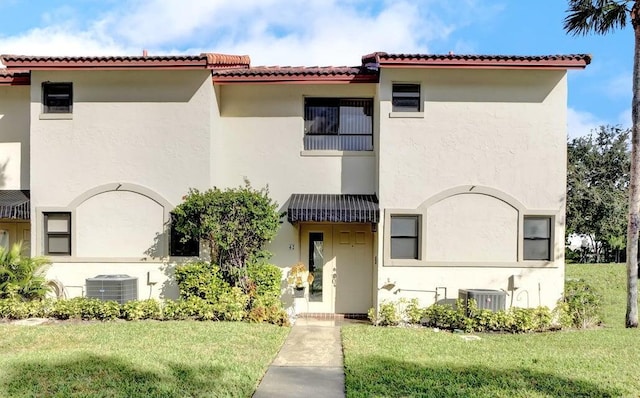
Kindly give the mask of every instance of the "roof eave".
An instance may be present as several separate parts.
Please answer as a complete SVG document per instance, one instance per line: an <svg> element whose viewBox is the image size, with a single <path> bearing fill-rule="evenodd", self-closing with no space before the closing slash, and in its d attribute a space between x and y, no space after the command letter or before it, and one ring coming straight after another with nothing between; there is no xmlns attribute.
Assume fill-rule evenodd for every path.
<svg viewBox="0 0 640 398"><path fill-rule="evenodd" d="M363 83L377 83L379 79L378 75L356 76L214 76L212 78L214 84L224 85L225 84L340 84Z"/></svg>
<svg viewBox="0 0 640 398"><path fill-rule="evenodd" d="M25 72L15 73L0 75L0 86L17 86L30 85L30 76L29 72Z"/></svg>
<svg viewBox="0 0 640 398"><path fill-rule="evenodd" d="M379 63L380 68L445 68L468 69L545 69L549 70L580 69L584 69L588 64L585 60L561 61L537 61L533 62L529 61L493 61L455 60L384 60Z"/></svg>
<svg viewBox="0 0 640 398"><path fill-rule="evenodd" d="M188 63L136 62L125 62L119 63L113 62L109 63L91 62L60 62L55 61L51 62L4 62L5 66L9 69L19 68L33 70L127 70L150 69L166 69L173 70L177 69L188 70L204 70L208 69L206 62L196 63Z"/></svg>

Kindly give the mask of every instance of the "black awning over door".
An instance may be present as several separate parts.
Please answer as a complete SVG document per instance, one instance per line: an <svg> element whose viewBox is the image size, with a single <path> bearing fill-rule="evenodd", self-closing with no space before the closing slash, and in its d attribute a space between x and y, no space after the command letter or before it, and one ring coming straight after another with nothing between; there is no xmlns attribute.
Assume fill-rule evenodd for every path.
<svg viewBox="0 0 640 398"><path fill-rule="evenodd" d="M339 222L362 223L379 223L379 209L378 200L375 194L293 194L290 199L287 211L287 219L290 223L303 222Z"/></svg>

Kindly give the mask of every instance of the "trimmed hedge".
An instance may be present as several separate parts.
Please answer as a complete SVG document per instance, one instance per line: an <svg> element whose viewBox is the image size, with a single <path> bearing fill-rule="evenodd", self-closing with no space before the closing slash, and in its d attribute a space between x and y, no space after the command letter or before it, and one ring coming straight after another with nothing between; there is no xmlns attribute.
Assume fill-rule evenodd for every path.
<svg viewBox="0 0 640 398"><path fill-rule="evenodd" d="M455 306L445 305L435 305L425 308L419 308L417 299L409 300L401 299L395 302L382 302L377 313L373 308L369 312L369 317L374 325L383 326L393 326L401 324L413 324L447 330L459 330L467 332L501 332L520 333L544 331L554 329L553 314L547 307L527 308L518 308L514 307L504 311L492 311L478 308L474 300L470 300L466 309L462 302L458 301Z"/></svg>
<svg viewBox="0 0 640 398"><path fill-rule="evenodd" d="M114 301L102 301L98 299L81 297L63 300L48 299L29 301L24 301L13 299L0 299L0 318L9 319L24 319L32 317L39 317L63 320L92 320L107 321L119 319L132 321L137 320L150 319L162 321L191 319L205 321L235 321L266 322L284 326L289 326L289 320L286 316L280 316L280 312L272 309L272 314L266 313L260 316L245 311L243 302L238 300L239 294L236 292L214 304L194 296L184 300L173 301L171 300L161 301L153 299L137 301L130 301L122 305Z"/></svg>

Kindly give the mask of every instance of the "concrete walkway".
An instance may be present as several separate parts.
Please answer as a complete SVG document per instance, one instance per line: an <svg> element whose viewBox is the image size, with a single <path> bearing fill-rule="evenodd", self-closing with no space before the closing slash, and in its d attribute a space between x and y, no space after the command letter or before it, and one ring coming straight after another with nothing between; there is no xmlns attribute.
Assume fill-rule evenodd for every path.
<svg viewBox="0 0 640 398"><path fill-rule="evenodd" d="M325 397L329 398L345 396L343 359L340 327L350 321L336 320L325 320L298 318L276 358L269 367L264 377L253 396L254 398L287 397Z"/></svg>

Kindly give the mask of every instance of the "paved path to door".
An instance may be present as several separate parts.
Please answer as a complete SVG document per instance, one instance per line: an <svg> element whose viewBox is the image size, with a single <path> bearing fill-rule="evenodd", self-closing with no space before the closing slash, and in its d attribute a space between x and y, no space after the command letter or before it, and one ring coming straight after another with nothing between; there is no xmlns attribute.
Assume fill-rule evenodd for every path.
<svg viewBox="0 0 640 398"><path fill-rule="evenodd" d="M285 397L319 397L328 398L345 397L343 355L340 331L341 326L350 321L334 320L323 320L299 318L296 322L276 358L269 367L253 397L258 398Z"/></svg>

